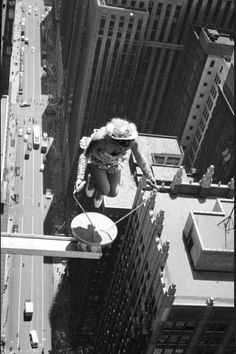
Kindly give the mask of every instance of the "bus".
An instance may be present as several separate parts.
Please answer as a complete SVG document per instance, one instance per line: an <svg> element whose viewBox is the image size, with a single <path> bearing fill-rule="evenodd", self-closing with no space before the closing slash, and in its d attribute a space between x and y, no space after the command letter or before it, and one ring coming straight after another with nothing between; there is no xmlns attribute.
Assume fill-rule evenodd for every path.
<svg viewBox="0 0 236 354"><path fill-rule="evenodd" d="M35 149L39 149L40 143L40 126L38 125L34 125L33 130L33 148Z"/></svg>

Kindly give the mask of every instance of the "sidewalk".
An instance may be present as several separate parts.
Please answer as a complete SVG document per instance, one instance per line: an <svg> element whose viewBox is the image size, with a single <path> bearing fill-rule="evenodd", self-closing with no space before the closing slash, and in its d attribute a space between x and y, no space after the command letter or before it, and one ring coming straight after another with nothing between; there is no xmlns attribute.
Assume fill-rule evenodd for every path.
<svg viewBox="0 0 236 354"><path fill-rule="evenodd" d="M16 153L15 149L14 140L13 130L16 130L16 118L12 109L12 105L16 103L16 99L18 90L19 78L18 80L14 79L17 78L16 72L17 72L19 65L19 55L17 52L19 49L19 45L17 40L18 36L20 39L20 27L21 9L22 2L16 2L14 25L13 26L13 42L11 62L10 71L10 76L9 109L8 117L9 123L9 133L7 145L8 174L9 192L9 197L10 199L14 189L14 172ZM9 277L9 271L12 259L10 255L5 255L5 268L3 282L2 302L1 323L1 335L5 334L4 333L4 327L6 323L8 312L8 289L7 284ZM13 64L16 62L18 65Z"/></svg>

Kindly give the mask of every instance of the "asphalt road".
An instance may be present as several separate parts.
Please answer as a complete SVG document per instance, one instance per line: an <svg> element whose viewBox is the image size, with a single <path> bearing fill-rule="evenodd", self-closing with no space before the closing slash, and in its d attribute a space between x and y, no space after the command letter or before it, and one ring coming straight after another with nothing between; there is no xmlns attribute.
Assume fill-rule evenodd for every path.
<svg viewBox="0 0 236 354"><path fill-rule="evenodd" d="M42 116L48 103L48 95L41 95L41 78L42 74L41 53L40 23L42 13L46 17L43 1L35 0L35 1L16 2L16 17L13 47L13 61L11 67L12 96L10 112L10 134L14 142L9 159L15 159L15 165L20 167L20 176L14 176L12 195L15 193L19 194L19 201L18 205L11 199L9 210L9 214L12 219L7 226L10 232L13 225L17 223L19 232L34 234L44 234L44 222L52 201L45 198L45 188L50 187L45 184L44 173L40 171L40 166L43 160L43 155L40 150L31 149L29 160L24 159L27 143L23 141L27 127L32 127L36 123L42 127ZM2 319L2 327L6 341L6 352L10 354L11 350L21 353L41 353L43 347L46 353L52 348L49 313L54 296L54 285L53 264L49 262L45 262L45 258L40 256L23 256L10 255L7 262L7 290L5 294L5 315ZM20 50L24 47L23 95L18 95ZM31 321L24 321L23 312L25 299L30 299L34 304L34 313ZM39 349L32 349L30 345L29 334L30 329L36 329L39 340ZM20 40L21 18L25 18L25 34L29 39L29 46ZM30 107L19 107L22 101L29 103ZM19 128L23 128L23 137L18 136ZM30 133L28 142L32 142L32 133ZM27 9L31 4L31 15ZM23 13L20 4L26 9Z"/></svg>

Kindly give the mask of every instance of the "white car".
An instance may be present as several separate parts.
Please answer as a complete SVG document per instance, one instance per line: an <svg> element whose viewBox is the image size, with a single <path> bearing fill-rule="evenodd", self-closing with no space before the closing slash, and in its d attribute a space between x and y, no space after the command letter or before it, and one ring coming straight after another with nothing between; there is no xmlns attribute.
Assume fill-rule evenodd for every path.
<svg viewBox="0 0 236 354"><path fill-rule="evenodd" d="M51 189L46 189L46 199L51 199L52 198L52 194Z"/></svg>
<svg viewBox="0 0 236 354"><path fill-rule="evenodd" d="M26 134L24 136L24 142L28 142L29 136L30 135Z"/></svg>
<svg viewBox="0 0 236 354"><path fill-rule="evenodd" d="M26 132L26 133L30 135L32 130L31 127L27 127Z"/></svg>
<svg viewBox="0 0 236 354"><path fill-rule="evenodd" d="M47 132L43 132L43 140L47 140L48 136Z"/></svg>
<svg viewBox="0 0 236 354"><path fill-rule="evenodd" d="M35 49L35 47L31 47L31 53L34 53Z"/></svg>
<svg viewBox="0 0 236 354"><path fill-rule="evenodd" d="M23 128L19 128L18 132L18 136L21 137L23 136Z"/></svg>
<svg viewBox="0 0 236 354"><path fill-rule="evenodd" d="M43 162L40 166L40 172L43 172L44 170L44 166Z"/></svg>

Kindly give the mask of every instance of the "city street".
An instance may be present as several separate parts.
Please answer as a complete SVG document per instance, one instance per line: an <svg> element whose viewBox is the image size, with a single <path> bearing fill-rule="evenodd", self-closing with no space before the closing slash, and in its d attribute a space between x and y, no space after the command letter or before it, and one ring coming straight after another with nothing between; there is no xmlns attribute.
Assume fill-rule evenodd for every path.
<svg viewBox="0 0 236 354"><path fill-rule="evenodd" d="M51 231L55 231L57 226L63 224L63 214L64 206L62 188L62 173L60 155L60 124L56 115L47 114L46 109L52 96L44 89L45 81L52 92L56 92L56 82L52 82L49 75L43 79L42 52L41 24L50 14L42 1L33 1L16 2L16 12L14 25L13 44L10 81L11 85L11 92L9 106L9 127L8 158L10 198L8 221L8 231L12 232L17 226L17 233L40 234L45 233L45 222L50 225ZM4 280L3 309L1 319L1 334L5 339L4 353L31 353L47 353L51 351L53 346L51 327L51 319L54 315L53 304L61 285L64 293L66 289L62 283L65 266L55 260L40 256L12 255L6 255L6 260ZM48 132L48 155L41 153L41 148L29 150L29 159L24 159L28 143L33 144L33 128L35 124L41 126L41 141L43 132ZM34 304L34 313L31 321L24 321L23 313L25 300L31 300ZM31 349L29 333L33 328L37 331L39 343L38 348ZM52 189L53 199L46 199L46 188ZM24 83L22 93L19 92L20 77ZM60 320L57 325L62 327L60 323L64 319L60 310ZM45 171L40 171L43 162L45 167ZM24 40L22 40L22 28L24 28ZM22 134L18 133L22 128Z"/></svg>

